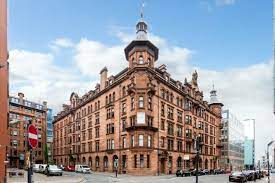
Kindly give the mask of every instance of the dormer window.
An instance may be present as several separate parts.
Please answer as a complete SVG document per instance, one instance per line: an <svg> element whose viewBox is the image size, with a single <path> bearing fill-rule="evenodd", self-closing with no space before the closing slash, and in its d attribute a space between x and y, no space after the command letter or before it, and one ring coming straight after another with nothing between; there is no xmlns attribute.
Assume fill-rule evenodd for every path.
<svg viewBox="0 0 275 183"><path fill-rule="evenodd" d="M151 64L151 59L149 57L147 62L148 66L152 65Z"/></svg>
<svg viewBox="0 0 275 183"><path fill-rule="evenodd" d="M144 60L142 56L139 57L139 62L137 63L141 64L144 64Z"/></svg>

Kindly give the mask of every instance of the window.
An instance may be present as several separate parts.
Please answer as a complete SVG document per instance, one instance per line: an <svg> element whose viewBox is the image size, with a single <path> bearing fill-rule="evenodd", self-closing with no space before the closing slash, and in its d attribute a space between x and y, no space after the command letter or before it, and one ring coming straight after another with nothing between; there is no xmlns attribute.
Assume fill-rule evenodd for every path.
<svg viewBox="0 0 275 183"><path fill-rule="evenodd" d="M98 152L99 150L99 141L96 141L95 146L95 151Z"/></svg>
<svg viewBox="0 0 275 183"><path fill-rule="evenodd" d="M149 116L147 116L147 125L149 126L153 126L153 117Z"/></svg>
<svg viewBox="0 0 275 183"><path fill-rule="evenodd" d="M126 137L123 137L122 140L122 148L126 148Z"/></svg>
<svg viewBox="0 0 275 183"><path fill-rule="evenodd" d="M168 135L174 135L174 128L173 130L174 125L172 123L168 123Z"/></svg>
<svg viewBox="0 0 275 183"><path fill-rule="evenodd" d="M122 91L122 95L123 97L126 96L126 88L127 87L123 86Z"/></svg>
<svg viewBox="0 0 275 183"><path fill-rule="evenodd" d="M142 56L140 56L138 62L140 64L144 64L144 60Z"/></svg>
<svg viewBox="0 0 275 183"><path fill-rule="evenodd" d="M192 133L191 129L186 129L186 136L185 134L186 138L192 138Z"/></svg>
<svg viewBox="0 0 275 183"><path fill-rule="evenodd" d="M122 106L122 115L125 115L126 113L126 103L123 103Z"/></svg>
<svg viewBox="0 0 275 183"><path fill-rule="evenodd" d="M135 142L134 135L131 135L131 147L134 147L135 146Z"/></svg>
<svg viewBox="0 0 275 183"><path fill-rule="evenodd" d="M177 144L177 149L180 153L182 150L182 141L178 141Z"/></svg>
<svg viewBox="0 0 275 183"><path fill-rule="evenodd" d="M143 146L143 135L139 135L138 141L139 140L138 142L140 142L138 144L140 145L138 146Z"/></svg>
<svg viewBox="0 0 275 183"><path fill-rule="evenodd" d="M137 124L145 124L145 112L138 112L137 115Z"/></svg>
<svg viewBox="0 0 275 183"><path fill-rule="evenodd" d="M89 129L88 134L88 139L92 139L92 131L93 130Z"/></svg>
<svg viewBox="0 0 275 183"><path fill-rule="evenodd" d="M168 116L167 117L172 120L174 119L173 112L173 108L172 107L168 107L167 110L167 114Z"/></svg>
<svg viewBox="0 0 275 183"><path fill-rule="evenodd" d="M96 113L95 116L95 124L99 124L100 122L99 113Z"/></svg>
<svg viewBox="0 0 275 183"><path fill-rule="evenodd" d="M142 153L140 156L140 168L143 168L144 166L144 155Z"/></svg>
<svg viewBox="0 0 275 183"><path fill-rule="evenodd" d="M152 110L153 109L152 106L152 97L150 96L148 96L148 110Z"/></svg>
<svg viewBox="0 0 275 183"><path fill-rule="evenodd" d="M131 110L134 110L135 108L135 98L133 97L131 97Z"/></svg>
<svg viewBox="0 0 275 183"><path fill-rule="evenodd" d="M165 130L165 120L163 119L161 119L161 130Z"/></svg>
<svg viewBox="0 0 275 183"><path fill-rule="evenodd" d="M178 128L177 135L178 137L182 137L182 127L180 126L176 127Z"/></svg>
<svg viewBox="0 0 275 183"><path fill-rule="evenodd" d="M134 168L137 168L137 155L134 155Z"/></svg>
<svg viewBox="0 0 275 183"><path fill-rule="evenodd" d="M161 106L161 116L165 117L165 105L162 101Z"/></svg>
<svg viewBox="0 0 275 183"><path fill-rule="evenodd" d="M180 111L178 111L178 116L177 121L181 123L182 123L182 112Z"/></svg>
<svg viewBox="0 0 275 183"><path fill-rule="evenodd" d="M147 155L147 168L150 168L150 155Z"/></svg>
<svg viewBox="0 0 275 183"><path fill-rule="evenodd" d="M96 168L100 167L99 166L99 157L97 155L96 160Z"/></svg>
<svg viewBox="0 0 275 183"><path fill-rule="evenodd" d="M144 108L144 97L143 96L139 96L139 108Z"/></svg>
<svg viewBox="0 0 275 183"><path fill-rule="evenodd" d="M131 118L130 116L130 124L131 126L135 126L136 120L136 116L132 116Z"/></svg>
<svg viewBox="0 0 275 183"><path fill-rule="evenodd" d="M114 139L112 139L111 142L111 149L115 149Z"/></svg>
<svg viewBox="0 0 275 183"><path fill-rule="evenodd" d="M126 129L126 119L122 119L122 131L125 131Z"/></svg>
<svg viewBox="0 0 275 183"><path fill-rule="evenodd" d="M173 150L173 146L174 142L172 139L168 139L168 150L172 151Z"/></svg>
<svg viewBox="0 0 275 183"><path fill-rule="evenodd" d="M147 138L148 142L147 143L148 147L151 147L152 141L151 135L148 135L148 140Z"/></svg>
<svg viewBox="0 0 275 183"><path fill-rule="evenodd" d="M160 141L160 145L163 149L165 145L165 137L161 137Z"/></svg>
<svg viewBox="0 0 275 183"><path fill-rule="evenodd" d="M113 102L115 102L115 92L113 92Z"/></svg>
<svg viewBox="0 0 275 183"><path fill-rule="evenodd" d="M192 123L192 117L188 115L186 115L185 118L185 123L189 125L193 124Z"/></svg>
<svg viewBox="0 0 275 183"><path fill-rule="evenodd" d="M186 152L190 153L191 151L191 143L186 143Z"/></svg>
<svg viewBox="0 0 275 183"><path fill-rule="evenodd" d="M95 128L95 137L98 138L99 138L99 127Z"/></svg>

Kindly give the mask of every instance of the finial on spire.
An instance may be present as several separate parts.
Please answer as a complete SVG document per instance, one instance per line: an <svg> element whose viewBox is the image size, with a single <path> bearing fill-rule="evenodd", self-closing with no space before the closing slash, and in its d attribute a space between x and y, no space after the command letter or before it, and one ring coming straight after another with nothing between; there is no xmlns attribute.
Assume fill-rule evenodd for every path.
<svg viewBox="0 0 275 183"><path fill-rule="evenodd" d="M141 16L141 20L143 20L144 12L145 3L143 2L141 7L141 11L140 16Z"/></svg>

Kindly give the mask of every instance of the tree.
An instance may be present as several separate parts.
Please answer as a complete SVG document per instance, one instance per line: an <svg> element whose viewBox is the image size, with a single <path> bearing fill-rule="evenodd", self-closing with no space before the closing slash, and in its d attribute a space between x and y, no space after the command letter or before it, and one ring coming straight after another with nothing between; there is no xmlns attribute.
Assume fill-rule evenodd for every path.
<svg viewBox="0 0 275 183"><path fill-rule="evenodd" d="M45 163L48 164L48 146L47 143L44 149L44 158L45 156L44 160L45 158Z"/></svg>

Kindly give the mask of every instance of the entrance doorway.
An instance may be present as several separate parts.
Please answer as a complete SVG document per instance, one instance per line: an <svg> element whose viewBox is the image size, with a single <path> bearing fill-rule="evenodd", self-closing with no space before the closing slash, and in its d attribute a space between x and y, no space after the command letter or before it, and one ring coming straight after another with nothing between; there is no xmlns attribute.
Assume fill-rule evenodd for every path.
<svg viewBox="0 0 275 183"><path fill-rule="evenodd" d="M160 163L160 172L161 174L165 174L165 158L161 158Z"/></svg>

